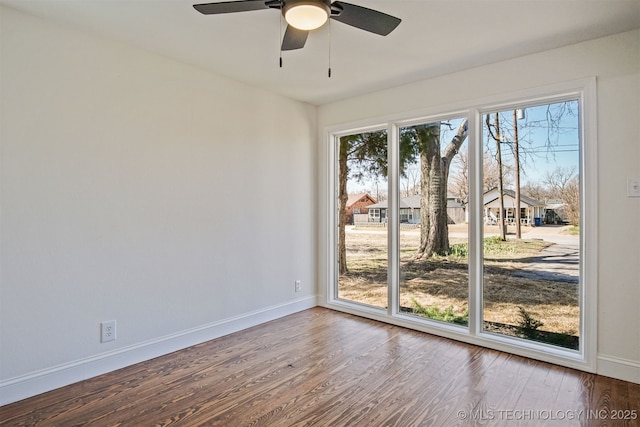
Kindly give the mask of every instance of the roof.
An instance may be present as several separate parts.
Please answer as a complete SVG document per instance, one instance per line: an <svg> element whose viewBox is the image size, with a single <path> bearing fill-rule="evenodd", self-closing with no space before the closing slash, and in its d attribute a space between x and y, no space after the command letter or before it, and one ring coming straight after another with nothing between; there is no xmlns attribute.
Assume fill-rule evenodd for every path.
<svg viewBox="0 0 640 427"><path fill-rule="evenodd" d="M566 204L562 203L553 203L551 204L547 204L545 207L545 209L550 210L559 210L566 207Z"/></svg>
<svg viewBox="0 0 640 427"><path fill-rule="evenodd" d="M421 199L421 195L413 195L408 197L400 199L400 209L420 209ZM378 203L366 206L369 209L388 209L388 200L385 200ZM463 207L463 204L457 200L450 197L447 201L447 208Z"/></svg>
<svg viewBox="0 0 640 427"><path fill-rule="evenodd" d="M419 209L421 204L421 196L419 195L413 195L406 198L401 199L400 202L400 208L410 208Z"/></svg>
<svg viewBox="0 0 640 427"><path fill-rule="evenodd" d="M526 195L520 193L520 199L521 203L525 204L532 207L540 207L544 206L544 203L537 200ZM500 197L496 188L494 188L484 193L484 206L494 201ZM510 197L515 200L515 190L505 189L503 191L504 196ZM496 194L490 194L494 192Z"/></svg>
<svg viewBox="0 0 640 427"><path fill-rule="evenodd" d="M346 206L348 207L354 204L359 201L363 198L367 197L374 202L376 200L367 193L359 193L357 194L352 194L348 196L348 198Z"/></svg>
<svg viewBox="0 0 640 427"><path fill-rule="evenodd" d="M388 208L388 200L383 200L383 201L370 205L367 206L368 209L384 209Z"/></svg>

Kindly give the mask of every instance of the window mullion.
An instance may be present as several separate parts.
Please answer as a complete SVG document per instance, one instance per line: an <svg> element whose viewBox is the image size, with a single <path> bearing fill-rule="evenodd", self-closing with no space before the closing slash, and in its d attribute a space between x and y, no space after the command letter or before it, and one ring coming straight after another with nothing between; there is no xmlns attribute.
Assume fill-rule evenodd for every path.
<svg viewBox="0 0 640 427"><path fill-rule="evenodd" d="M469 199L468 210L469 232L469 289L468 306L469 314L468 318L469 334L478 335L481 330L483 264L482 263L483 252L482 242L483 238L482 185L483 181L482 170L482 157L481 141L482 129L479 110L471 110L468 115L469 123L468 144L469 166Z"/></svg>
<svg viewBox="0 0 640 427"><path fill-rule="evenodd" d="M388 302L387 309L388 315L393 316L397 314L399 310L399 199L399 178L400 174L399 165L399 127L391 122L388 127L387 135L388 141L388 206L387 219L388 239Z"/></svg>

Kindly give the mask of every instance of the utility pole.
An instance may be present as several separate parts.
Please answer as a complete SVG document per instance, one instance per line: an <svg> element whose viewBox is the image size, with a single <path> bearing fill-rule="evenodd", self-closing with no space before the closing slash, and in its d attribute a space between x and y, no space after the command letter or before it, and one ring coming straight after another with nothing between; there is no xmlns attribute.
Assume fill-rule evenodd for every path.
<svg viewBox="0 0 640 427"><path fill-rule="evenodd" d="M501 137L499 121L499 113L497 112L495 113L496 143L497 154L498 172L498 188L500 205L499 220L500 237L502 241L506 241L506 230L507 226L505 217L504 198L503 178L503 174L501 150Z"/></svg>
<svg viewBox="0 0 640 427"><path fill-rule="evenodd" d="M520 179L519 156L519 148L518 125L518 117L517 110L514 108L513 113L514 141L514 151L515 173L515 204L516 238L521 240L521 216L520 193Z"/></svg>

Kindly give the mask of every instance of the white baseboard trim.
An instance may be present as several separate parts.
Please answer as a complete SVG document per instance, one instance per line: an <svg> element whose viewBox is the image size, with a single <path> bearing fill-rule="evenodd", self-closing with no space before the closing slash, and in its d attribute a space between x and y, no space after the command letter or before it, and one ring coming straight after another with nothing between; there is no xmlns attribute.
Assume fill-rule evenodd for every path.
<svg viewBox="0 0 640 427"><path fill-rule="evenodd" d="M0 382L0 406L8 404L90 378L173 352L276 319L317 306L317 296L311 296L247 313L215 322L149 341L72 362Z"/></svg>
<svg viewBox="0 0 640 427"><path fill-rule="evenodd" d="M640 384L640 362L620 358L611 356L599 354L597 360L597 373L601 375L626 381Z"/></svg>

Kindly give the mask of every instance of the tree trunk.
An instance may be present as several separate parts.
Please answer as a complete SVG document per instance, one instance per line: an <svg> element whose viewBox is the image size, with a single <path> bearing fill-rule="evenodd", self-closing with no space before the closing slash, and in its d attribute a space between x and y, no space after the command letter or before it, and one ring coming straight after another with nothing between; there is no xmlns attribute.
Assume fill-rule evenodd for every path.
<svg viewBox="0 0 640 427"><path fill-rule="evenodd" d="M421 173L421 243L416 258L431 257L434 253L445 254L449 253L447 224L446 217L446 185L443 186L442 164L440 154L440 123L429 128L426 132L422 132L420 157ZM444 228L442 221L443 210L444 212ZM442 199L444 187L444 204Z"/></svg>
<svg viewBox="0 0 640 427"><path fill-rule="evenodd" d="M495 112L496 139L495 137L497 153L498 173L498 187L500 208L499 209L499 227L500 237L502 241L506 241L506 223L504 203L503 173L502 163L501 146L501 138L499 122L499 114Z"/></svg>
<svg viewBox="0 0 640 427"><path fill-rule="evenodd" d="M420 246L414 259L428 258L435 254L446 255L450 252L448 234L447 193L449 170L451 162L466 138L468 133L468 123L466 118L460 125L454 137L441 154L440 123L434 123L424 127L417 131L420 144L421 188L421 225L420 229L421 235Z"/></svg>
<svg viewBox="0 0 640 427"><path fill-rule="evenodd" d="M347 161L348 161L348 145L340 140L339 153L339 204L338 245L338 262L339 274L342 275L348 273L346 257L346 238L345 231L347 215L346 214L346 207L348 199L347 187L348 169Z"/></svg>

